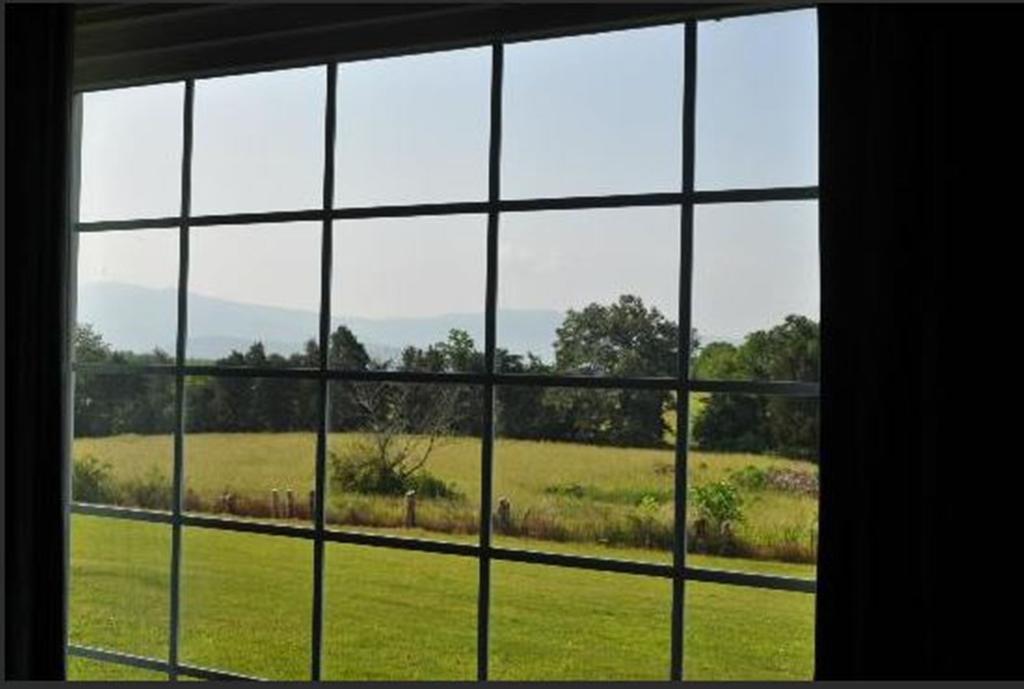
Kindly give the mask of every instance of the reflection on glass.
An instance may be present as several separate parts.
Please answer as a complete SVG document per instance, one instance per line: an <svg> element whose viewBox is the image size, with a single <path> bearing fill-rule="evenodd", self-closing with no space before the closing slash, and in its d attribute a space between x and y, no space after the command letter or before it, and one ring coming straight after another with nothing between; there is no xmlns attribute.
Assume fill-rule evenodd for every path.
<svg viewBox="0 0 1024 689"><path fill-rule="evenodd" d="M78 233L76 319L78 326L86 331L81 337L101 339L111 350L151 356L147 359L126 359L138 363L164 363L156 349L173 358L177 329L176 291L178 280L178 229L146 229L146 230Z"/></svg>
<svg viewBox="0 0 1024 689"><path fill-rule="evenodd" d="M324 633L324 678L333 680L392 681L429 680L471 680L476 678L477 561L473 558L334 544L326 545Z"/></svg>
<svg viewBox="0 0 1024 689"><path fill-rule="evenodd" d="M502 216L499 244L499 283L497 325L498 347L522 358L498 361L501 368L510 372L549 372L612 376L672 375L676 368L675 355L678 309L679 251L679 208L669 207L509 213Z"/></svg>
<svg viewBox="0 0 1024 689"><path fill-rule="evenodd" d="M482 405L480 389L468 386L438 384L332 383L330 387L330 431L327 472L330 490L326 517L329 526L346 526L447 540L475 540L479 527L479 500Z"/></svg>
<svg viewBox="0 0 1024 689"><path fill-rule="evenodd" d="M505 198L545 197L678 191L681 183L682 62L683 28L677 25L518 43L506 47L503 100L502 163L502 193Z"/></svg>
<svg viewBox="0 0 1024 689"><path fill-rule="evenodd" d="M491 637L490 678L498 680L663 680L669 677L671 610L671 584L667 579L496 561L492 563Z"/></svg>
<svg viewBox="0 0 1024 689"><path fill-rule="evenodd" d="M74 514L71 518L70 548L69 643L164 659L168 652L169 611L167 598L170 582L171 527L166 525Z"/></svg>
<svg viewBox="0 0 1024 689"><path fill-rule="evenodd" d="M82 370L75 373L74 392L74 432L72 478L72 500L79 502L117 505L170 511L172 503L171 482L173 455L173 432L175 424L175 388L173 375L102 374Z"/></svg>
<svg viewBox="0 0 1024 689"><path fill-rule="evenodd" d="M192 212L197 215L310 209L322 207L326 73L323 66L197 80L195 88L194 121Z"/></svg>
<svg viewBox="0 0 1024 689"><path fill-rule="evenodd" d="M684 679L705 681L742 680L777 681L811 680L813 676L814 620L814 594L690 581L685 588L685 602Z"/></svg>
<svg viewBox="0 0 1024 689"><path fill-rule="evenodd" d="M183 663L261 678L284 680L308 680L310 676L310 630L312 610L312 547L309 540L186 527L183 532L181 637L180 654Z"/></svg>
<svg viewBox="0 0 1024 689"><path fill-rule="evenodd" d="M691 397L691 412L687 541L690 551L706 558L703 566L719 569L740 569L813 579L817 550L818 500L818 403L816 399L717 393L694 393Z"/></svg>
<svg viewBox="0 0 1024 689"><path fill-rule="evenodd" d="M696 107L695 182L697 190L809 185L817 184L818 130L817 27L814 9L703 22L699 24Z"/></svg>
<svg viewBox="0 0 1024 689"><path fill-rule="evenodd" d="M82 120L79 221L119 220L175 216L179 214L183 131L183 82L84 93L82 97Z"/></svg>
<svg viewBox="0 0 1024 689"><path fill-rule="evenodd" d="M523 387L504 386L497 389L497 436L494 453L494 541L504 547L577 553L630 560L670 560L674 536L674 501L673 397L664 391Z"/></svg>
<svg viewBox="0 0 1024 689"><path fill-rule="evenodd" d="M338 82L337 166L335 200L337 206L389 205L483 200L487 194L490 87L490 48L469 49L345 63L339 65Z"/></svg>
<svg viewBox="0 0 1024 689"><path fill-rule="evenodd" d="M187 429L185 478L186 482L185 510L215 514L232 517L310 522L319 398L317 381L276 378L225 377L188 377L186 384Z"/></svg>
<svg viewBox="0 0 1024 689"><path fill-rule="evenodd" d="M332 330L337 337L354 337L369 358L331 360L331 365L346 368L385 367L408 368L405 351L410 346L423 351L453 345L452 331L459 331L454 346L482 351L483 343L486 252L486 220L485 216L458 216L340 221L335 224L332 279ZM445 361L450 370L468 370L473 360L456 357Z"/></svg>
<svg viewBox="0 0 1024 689"><path fill-rule="evenodd" d="M321 226L315 223L290 223L279 225L254 225L192 228L191 233L188 308L188 359L193 362L211 362L218 365L269 366L318 366L316 347L319 331Z"/></svg>
<svg viewBox="0 0 1024 689"><path fill-rule="evenodd" d="M697 376L703 378L735 378L814 381L818 378L817 352L819 308L818 207L815 201L700 205L695 209L692 293L692 322L704 350L723 344L747 350L752 356L744 369L732 370L724 366L697 368ZM800 357L787 364L781 357L768 365L758 361L757 349L765 338L804 348Z"/></svg>

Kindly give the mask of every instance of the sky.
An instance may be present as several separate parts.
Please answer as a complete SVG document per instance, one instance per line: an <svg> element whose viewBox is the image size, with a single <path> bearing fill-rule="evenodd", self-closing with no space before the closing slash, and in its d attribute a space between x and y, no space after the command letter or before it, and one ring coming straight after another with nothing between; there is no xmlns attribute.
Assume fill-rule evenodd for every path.
<svg viewBox="0 0 1024 689"><path fill-rule="evenodd" d="M683 28L677 25L511 44L505 50L501 185L503 198L676 191L680 189ZM487 192L491 50L476 48L342 64L339 68L334 202L336 207L485 200ZM698 37L695 185L699 190L817 184L817 37L813 9L700 23ZM323 200L325 67L313 67L197 81L195 94L192 213L211 214L319 208ZM506 213L499 224L499 308L565 310L633 292L671 317L678 315L679 209L671 207ZM817 208L815 201L699 206L694 215L693 325L701 332L732 339L779 322L788 312L818 317ZM487 217L463 216L338 221L334 225L333 314L376 318L419 317L483 310ZM180 213L182 83L90 93L84 99L80 217L84 221L171 216ZM314 222L193 229L189 291L228 300L316 311L319 305L320 226ZM171 289L177 281L177 232L171 229L91 235L80 243L79 283L108 281Z"/></svg>

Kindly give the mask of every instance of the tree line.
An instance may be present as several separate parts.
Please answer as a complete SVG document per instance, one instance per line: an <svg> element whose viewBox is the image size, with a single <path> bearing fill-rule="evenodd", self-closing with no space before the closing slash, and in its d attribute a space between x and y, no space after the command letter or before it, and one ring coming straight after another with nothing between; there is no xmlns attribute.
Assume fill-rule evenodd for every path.
<svg viewBox="0 0 1024 689"><path fill-rule="evenodd" d="M671 438L665 415L675 408L674 392L665 390L500 386L496 390L495 431L503 437L642 447L663 447ZM533 354L516 354L500 348L495 353L495 369L504 373L627 376L672 376L678 371L677 325L633 295L622 295L617 301L568 311L556 334L554 362L548 364ZM185 379L186 429L191 432L275 432L315 430L319 417L317 380L272 377L190 376ZM813 458L816 454L816 404L794 399L712 394L701 400L692 428L692 441L700 449L776 453ZM439 384L403 384L331 381L328 387L329 428L333 431L365 430L381 420L368 417L367 409L384 408L366 403L376 395L387 394L390 429L398 417L403 432L422 432L427 418L436 432L438 400L444 397L445 431L456 434L479 434L483 428L481 388L467 385L449 386L441 396ZM176 425L174 379L165 375L116 375L79 370L75 382L75 431L77 436L171 433ZM805 317L791 316L775 328L750 334L740 346L717 341L701 347L694 331L689 366L699 378L817 380L818 325ZM466 331L452 330L446 340L422 348L409 345L393 360L375 361L351 330L342 324L329 335L327 358L329 367L357 371L484 372L485 355ZM159 349L143 354L114 350L91 325L77 327L74 340L76 361L129 366L173 363L173 357ZM261 341L213 362L221 366L243 366L256 369L319 368L319 344L311 338L300 351L286 356L266 352ZM402 388L400 396L384 390Z"/></svg>

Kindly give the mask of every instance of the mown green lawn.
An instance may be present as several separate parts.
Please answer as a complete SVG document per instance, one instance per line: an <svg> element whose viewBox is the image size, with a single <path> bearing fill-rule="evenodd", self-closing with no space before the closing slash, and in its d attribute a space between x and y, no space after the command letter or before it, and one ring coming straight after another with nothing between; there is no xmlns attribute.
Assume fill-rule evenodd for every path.
<svg viewBox="0 0 1024 689"><path fill-rule="evenodd" d="M324 679L474 679L476 650L477 562L471 558L335 544L325 547ZM663 579L502 562L492 563L490 667L493 679L667 679L670 648L670 583ZM313 546L304 540L185 527L183 538L181 661L269 678L308 679ZM170 532L169 526L76 515L72 517L71 642L166 659L168 644ZM693 679L807 679L813 672L813 595L687 581L685 654L686 677ZM70 665L72 679L159 679L156 674L73 658ZM751 561L747 568L796 576L814 576L810 566ZM739 568L738 560L690 556L695 566ZM638 551L607 549L607 555L635 559Z"/></svg>

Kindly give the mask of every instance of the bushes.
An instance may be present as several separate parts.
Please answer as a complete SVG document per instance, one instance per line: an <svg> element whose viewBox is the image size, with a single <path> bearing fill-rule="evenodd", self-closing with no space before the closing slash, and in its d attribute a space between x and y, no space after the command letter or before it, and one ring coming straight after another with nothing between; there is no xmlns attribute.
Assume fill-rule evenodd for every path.
<svg viewBox="0 0 1024 689"><path fill-rule="evenodd" d="M371 495L398 496L414 489L419 497L456 500L463 497L453 484L446 483L422 468L410 473L404 472L401 466L381 459L378 455L361 451L358 447L342 455L329 451L328 455L331 468L331 478L337 489L343 492Z"/></svg>
<svg viewBox="0 0 1024 689"><path fill-rule="evenodd" d="M766 487L769 481L769 470L760 468L753 465L748 465L742 469L730 472L730 479L739 486L748 490L760 490Z"/></svg>
<svg viewBox="0 0 1024 689"><path fill-rule="evenodd" d="M700 518L705 519L714 527L721 528L723 524L743 521L743 499L735 485L727 481L718 481L701 486L694 486L691 490L691 496Z"/></svg>
<svg viewBox="0 0 1024 689"><path fill-rule="evenodd" d="M110 464L98 460L90 454L73 461L72 478L72 500L79 502L125 506L149 509L170 510L172 505L172 488L167 478L153 466L144 476L118 482L112 475Z"/></svg>
<svg viewBox="0 0 1024 689"><path fill-rule="evenodd" d="M94 457L89 455L73 461L72 486L72 499L79 502L105 504L118 504L118 491L111 474L111 465L105 462L101 462Z"/></svg>
<svg viewBox="0 0 1024 689"><path fill-rule="evenodd" d="M708 552L725 555L733 554L737 546L733 526L738 523L744 521L743 508L743 499L735 485L728 481L717 481L700 486L695 486L690 489L691 499L696 509L698 517L694 522L689 536L693 549L699 552Z"/></svg>
<svg viewBox="0 0 1024 689"><path fill-rule="evenodd" d="M129 479L120 484L121 504L142 508L168 510L172 509L173 499L173 491L169 481L156 467L151 467L143 477Z"/></svg>

